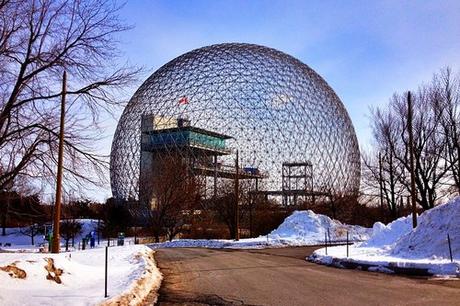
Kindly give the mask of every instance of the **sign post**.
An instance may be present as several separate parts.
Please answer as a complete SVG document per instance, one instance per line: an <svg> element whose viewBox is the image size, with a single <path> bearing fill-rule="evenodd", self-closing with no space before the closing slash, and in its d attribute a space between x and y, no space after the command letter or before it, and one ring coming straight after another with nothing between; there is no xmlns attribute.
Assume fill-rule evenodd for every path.
<svg viewBox="0 0 460 306"><path fill-rule="evenodd" d="M108 297L107 290L107 286L108 270L108 246L106 246L105 249L105 292L104 297L106 298Z"/></svg>

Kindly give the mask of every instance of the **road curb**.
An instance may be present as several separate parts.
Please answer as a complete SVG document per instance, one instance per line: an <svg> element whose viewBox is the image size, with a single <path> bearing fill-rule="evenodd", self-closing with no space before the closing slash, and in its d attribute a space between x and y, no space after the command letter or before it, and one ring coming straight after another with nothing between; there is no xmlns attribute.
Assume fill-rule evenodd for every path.
<svg viewBox="0 0 460 306"><path fill-rule="evenodd" d="M389 262L386 264L379 262L377 263L360 261L349 258L340 258L329 256L327 256L329 260L325 260L325 256L318 256L317 254L313 254L306 258L306 260L313 263L345 269L353 269L365 271L386 273L389 274L393 274L413 276L417 276L430 277L438 275L432 272L428 266L428 264L418 263L396 262ZM460 278L460 273L455 275L447 275L450 277ZM454 263L447 263L442 265L447 267L456 264Z"/></svg>

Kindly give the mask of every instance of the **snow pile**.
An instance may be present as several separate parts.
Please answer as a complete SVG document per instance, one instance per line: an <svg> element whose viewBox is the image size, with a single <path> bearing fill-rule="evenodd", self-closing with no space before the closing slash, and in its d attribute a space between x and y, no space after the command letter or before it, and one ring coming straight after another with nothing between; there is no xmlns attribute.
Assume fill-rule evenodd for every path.
<svg viewBox="0 0 460 306"><path fill-rule="evenodd" d="M371 230L360 226L343 224L340 221L334 220L325 215L317 214L310 210L307 211L296 211L288 217L285 220L279 227L270 233L270 238L272 239L279 240L291 245L296 245L317 244L324 243L326 234L331 242L345 241L347 237L347 231L349 234L349 240L354 241L368 240Z"/></svg>
<svg viewBox="0 0 460 306"><path fill-rule="evenodd" d="M109 256L108 265L108 299L104 299L104 277L105 249L95 249L69 253L51 254L25 253L2 253L0 257L0 267L10 266L12 265L22 270L28 275L23 279L11 277L8 273L0 270L0 305L92 305L102 302L109 304L121 304L126 305L139 303L153 289L158 289L161 281L161 275L155 264L151 250L144 246L136 245L123 247L111 247L108 251ZM63 269L60 276L61 284L47 278L48 273L45 267L51 257L56 269Z"/></svg>
<svg viewBox="0 0 460 306"><path fill-rule="evenodd" d="M407 234L402 236L395 244L391 253L394 256L405 258L442 258L446 259L450 258L447 238L447 234L450 235L453 258L460 261L460 197L445 204L424 212L418 220L418 226Z"/></svg>
<svg viewBox="0 0 460 306"><path fill-rule="evenodd" d="M402 217L386 225L380 222L376 222L373 227L372 232L372 236L366 241L361 244L361 246L370 247L381 247L388 246L393 244L405 234L409 233L412 229L412 216L405 216L407 217Z"/></svg>
<svg viewBox="0 0 460 306"><path fill-rule="evenodd" d="M217 239L208 240L204 239L179 239L169 242L158 243L150 245L154 248L183 247L227 248L257 248L274 247L299 246L323 244L325 239L326 234L332 242L345 242L348 230L350 241L360 241L369 238L372 229L364 228L359 226L343 224L324 215L316 214L310 210L307 211L296 211L284 220L282 224L268 235L255 238L242 239L238 241L231 240Z"/></svg>
<svg viewBox="0 0 460 306"><path fill-rule="evenodd" d="M376 222L373 228L374 232L369 240L349 247L349 257L346 256L346 246L328 248L328 255L324 248L316 251L308 259L318 263L334 265L341 267L347 266L356 267L367 267L371 270L404 271L408 273L416 273L436 275L453 275L460 277L460 196L449 202L424 212L418 219L418 226L413 230L411 216L398 219L386 226ZM451 263L447 235L450 234L453 261Z"/></svg>

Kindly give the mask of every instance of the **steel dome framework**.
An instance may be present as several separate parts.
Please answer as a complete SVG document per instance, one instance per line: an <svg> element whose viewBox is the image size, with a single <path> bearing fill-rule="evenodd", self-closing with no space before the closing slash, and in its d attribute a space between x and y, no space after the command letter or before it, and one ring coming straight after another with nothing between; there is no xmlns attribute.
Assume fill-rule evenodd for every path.
<svg viewBox="0 0 460 306"><path fill-rule="evenodd" d="M352 123L341 101L327 83L313 70L295 58L277 50L257 45L232 43L207 46L184 54L166 64L150 76L135 93L126 107L119 121L112 143L110 169L113 197L121 199L138 199L141 150L141 120L143 116L150 115L159 118L187 118L192 126L231 136L229 147L239 150L240 165L255 167L267 173L268 177L263 180L263 189L281 189L282 162L308 162L312 164L313 190L344 194L357 194L360 180L360 156L357 140ZM223 162L232 163L233 156L222 156Z"/></svg>

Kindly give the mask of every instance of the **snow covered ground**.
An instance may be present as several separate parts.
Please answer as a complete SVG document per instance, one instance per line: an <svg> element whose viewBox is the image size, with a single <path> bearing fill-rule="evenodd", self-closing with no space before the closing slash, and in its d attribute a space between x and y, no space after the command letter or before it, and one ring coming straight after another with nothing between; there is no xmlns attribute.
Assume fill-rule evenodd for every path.
<svg viewBox="0 0 460 306"><path fill-rule="evenodd" d="M214 239L210 240L202 239L178 239L168 242L152 244L151 247L156 248L181 247L231 248L259 248L274 247L299 246L323 244L325 239L325 235L328 235L330 240L335 241L345 240L348 232L350 241L360 241L368 239L373 229L364 228L359 226L343 224L324 215L316 214L310 210L306 211L296 211L284 220L282 224L268 235L255 238L241 239L239 241Z"/></svg>
<svg viewBox="0 0 460 306"><path fill-rule="evenodd" d="M108 282L108 298L104 298L104 281L105 247L109 241L101 239L94 249L77 250L82 238L92 231L97 232L97 220L81 219L82 232L74 238L75 248L69 247L70 252L64 252L59 254L39 253L40 248L46 243L43 233L39 234L35 237L34 245L31 244L31 238L23 233L28 228L8 228L6 236L0 236L0 305L62 305L66 304L75 305L92 305L102 303L108 305L134 305L142 300L152 289L159 288L162 276L155 264L152 250L146 246L134 245L133 237L125 238L125 247L109 247ZM60 273L58 269L62 269L62 275L59 276L61 283L47 279L48 272L45 267L56 269L56 273ZM61 238L61 251L65 249L64 245L65 241ZM111 239L110 245L116 245L116 239ZM11 277L10 274L23 277L25 272L26 278ZM51 272L52 277L56 275Z"/></svg>
<svg viewBox="0 0 460 306"><path fill-rule="evenodd" d="M40 247L48 243L44 238L44 234L42 233L36 235L34 239L34 245L31 244L31 237L24 234L28 229L27 227L17 228L6 228L6 236L0 235L0 250L32 252L38 252ZM82 239L84 237L91 232L95 232L97 237L98 220L90 219L77 219L82 225L82 230L80 234L75 236L74 241L74 247L69 246L69 250L73 251L78 249ZM108 243L107 239L100 239L98 245L96 239L96 247L105 247ZM134 237L125 237L125 244L128 245L134 244ZM61 247L63 251L65 248L65 240L61 238ZM116 245L116 239L111 239L110 245ZM11 246L5 246L5 244L9 244Z"/></svg>
<svg viewBox="0 0 460 306"><path fill-rule="evenodd" d="M30 253L0 253L0 305L91 305L102 303L109 305L134 305L143 299L152 289L159 288L162 277L154 262L152 250L145 246L139 245L118 247L111 247L107 250L109 255L108 274L108 298L104 298L104 274L105 248L93 249L68 253L52 254ZM59 276L61 283L47 279L48 272L46 268L51 269L50 277ZM26 273L25 278L13 277L9 274L25 277L21 270Z"/></svg>
<svg viewBox="0 0 460 306"><path fill-rule="evenodd" d="M418 219L418 226L413 230L411 216L401 218L387 225L376 223L373 228L373 235L367 241L350 246L348 258L346 254L346 246L329 247L327 251L323 248L315 251L309 259L315 262L338 266L345 266L349 264L365 266L370 266L370 270L375 270L387 272L392 272L403 269L422 270L434 275L452 275L460 278L460 196L447 203L424 212ZM451 263L447 234L450 236L453 261Z"/></svg>

